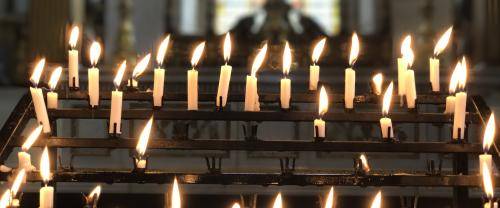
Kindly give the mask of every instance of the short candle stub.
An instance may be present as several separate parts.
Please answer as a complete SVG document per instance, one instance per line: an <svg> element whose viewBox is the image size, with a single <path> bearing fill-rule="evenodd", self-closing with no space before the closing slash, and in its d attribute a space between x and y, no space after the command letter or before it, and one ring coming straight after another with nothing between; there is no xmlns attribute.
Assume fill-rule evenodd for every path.
<svg viewBox="0 0 500 208"><path fill-rule="evenodd" d="M133 159L134 168L132 172L137 173L145 173L146 168L147 170L148 161L149 157L145 155L141 156L137 155L135 155L134 154Z"/></svg>
<svg viewBox="0 0 500 208"><path fill-rule="evenodd" d="M355 158L354 161L354 174L359 176L363 176L367 175L367 173L363 167L363 163L361 159L359 158Z"/></svg>
<svg viewBox="0 0 500 208"><path fill-rule="evenodd" d="M137 79L136 81L134 78L130 78L127 86L127 91L134 92L139 91Z"/></svg>

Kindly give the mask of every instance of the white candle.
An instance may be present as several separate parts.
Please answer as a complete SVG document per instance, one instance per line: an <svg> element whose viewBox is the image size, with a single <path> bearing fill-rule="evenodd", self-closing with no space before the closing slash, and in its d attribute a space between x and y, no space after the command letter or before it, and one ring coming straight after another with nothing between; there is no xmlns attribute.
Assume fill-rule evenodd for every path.
<svg viewBox="0 0 500 208"><path fill-rule="evenodd" d="M22 151L18 153L18 168L26 170L27 172L31 172L34 168L31 163L31 157L29 153L27 153L27 152L36 141L41 133L43 129L43 125L38 125L38 127L33 130L27 138L25 142L23 143L22 147Z"/></svg>
<svg viewBox="0 0 500 208"><path fill-rule="evenodd" d="M433 92L439 92L440 90L440 62L438 58L437 58L441 52L445 49L448 44L452 31L452 27L450 27L441 37L436 44L436 45L434 49L434 57L433 57L429 59L430 71L429 76L432 89Z"/></svg>
<svg viewBox="0 0 500 208"><path fill-rule="evenodd" d="M195 68L199 61L203 53L205 45L205 42L201 42L195 49L191 60L192 69L187 71L187 82L188 104L188 110L198 110L198 72Z"/></svg>
<svg viewBox="0 0 500 208"><path fill-rule="evenodd" d="M407 72L407 74L405 80L407 85L406 86L406 94L405 92L406 97L407 107L410 109L414 109L416 104L417 94L416 89L415 76L414 72L412 69L408 69Z"/></svg>
<svg viewBox="0 0 500 208"><path fill-rule="evenodd" d="M110 115L109 128L108 133L111 134L121 134L121 124L122 108L123 96L123 92L118 90L122 81L126 68L126 61L123 61L120 66L114 79L113 82L115 86L116 90L112 91L111 96L111 108Z"/></svg>
<svg viewBox="0 0 500 208"><path fill-rule="evenodd" d="M444 113L450 115L454 113L455 106L455 102L456 98L454 94L458 85L459 79L459 73L461 72L462 68L461 62L459 61L456 66L451 76L449 86L449 96L447 96L446 101L446 106L445 111Z"/></svg>
<svg viewBox="0 0 500 208"><path fill-rule="evenodd" d="M55 90L60 76L62 72L62 67L57 67L52 73L50 78L49 83L48 82L51 91L47 93L47 107L50 109L56 109L58 106L58 93L53 91Z"/></svg>
<svg viewBox="0 0 500 208"><path fill-rule="evenodd" d="M281 79L280 84L280 98L281 108L284 109L288 109L290 108L291 88L291 81L287 76L289 73L292 61L291 49L290 48L288 42L286 42L286 43L283 55L283 73L284 77Z"/></svg>
<svg viewBox="0 0 500 208"><path fill-rule="evenodd" d="M326 136L326 125L325 121L321 118L328 110L329 103L328 96L324 87L322 86L320 90L319 100L318 105L318 114L320 118L314 120L314 137L321 138L325 138Z"/></svg>
<svg viewBox="0 0 500 208"><path fill-rule="evenodd" d="M312 59L313 65L310 66L310 71L309 76L310 74L309 83L309 90L314 91L312 90L317 90L317 86L319 81L320 67L316 65L319 60L319 59L324 48L326 42L326 38L324 38L318 42L315 46L312 55Z"/></svg>
<svg viewBox="0 0 500 208"><path fill-rule="evenodd" d="M139 160L136 159L136 167L140 169L145 169L147 164L146 160L143 159Z"/></svg>
<svg viewBox="0 0 500 208"><path fill-rule="evenodd" d="M29 153L22 151L23 152L18 152L18 169L23 169L27 171L27 172L31 172L33 169L33 167L31 161L31 157Z"/></svg>
<svg viewBox="0 0 500 208"><path fill-rule="evenodd" d="M35 86L34 87L30 87L30 91L33 103L35 109L35 113L37 118L37 122L42 124L44 133L50 133L51 131L50 123L48 117L48 115L43 94L42 89L37 87L39 81L45 64L45 59L41 59L36 65L34 69L34 71L30 78L31 83Z"/></svg>
<svg viewBox="0 0 500 208"><path fill-rule="evenodd" d="M326 135L325 130L325 125L326 125L325 121L320 118L314 120L314 136L317 137L321 138L325 138Z"/></svg>
<svg viewBox="0 0 500 208"><path fill-rule="evenodd" d="M465 125L466 107L467 93L465 92L460 92L456 94L455 109L454 115L453 132L453 139L464 139L465 129ZM459 133L459 128L460 130L460 136Z"/></svg>
<svg viewBox="0 0 500 208"><path fill-rule="evenodd" d="M79 28L78 26L74 26L71 31L70 37L69 41L70 49L68 52L68 86L71 88L78 88L79 86L79 52L76 48L75 50L78 41L79 35Z"/></svg>
<svg viewBox="0 0 500 208"><path fill-rule="evenodd" d="M407 35L403 40L401 45L401 49L400 50L403 57L397 59L398 71L398 95L401 96L405 95L406 91L406 79L405 81L407 69L409 64L406 57L405 58L405 54L407 54L408 50L411 49L411 45L412 39L410 35Z"/></svg>
<svg viewBox="0 0 500 208"><path fill-rule="evenodd" d="M450 115L454 113L455 103L456 98L455 97L454 95L449 95L448 97L447 95L446 101L445 112L443 113Z"/></svg>
<svg viewBox="0 0 500 208"><path fill-rule="evenodd" d="M380 125L382 134L382 138L385 139L394 138L393 128L392 124L392 120L389 118L387 116L389 112L392 97L393 89L393 83L391 82L389 86L388 86L384 95L382 109L382 113L384 117L380 119Z"/></svg>
<svg viewBox="0 0 500 208"><path fill-rule="evenodd" d="M88 69L88 85L89 103L92 108L97 107L99 104L99 70L96 66L97 62L98 62L101 51L101 48L99 43L94 41L91 46L90 49L90 61L92 65L92 67Z"/></svg>
<svg viewBox="0 0 500 208"><path fill-rule="evenodd" d="M259 99L257 85L257 81L256 74L259 69L264 61L266 55L267 49L267 44L265 44L259 51L253 62L251 72L251 74L246 76L246 84L245 101L244 110L247 111L259 111L260 109Z"/></svg>
<svg viewBox="0 0 500 208"><path fill-rule="evenodd" d="M494 114L492 113L489 118L483 134L483 141L482 143L484 154L479 155L480 167L480 171L484 170L484 166L487 166L488 170L494 170L493 168L492 155L488 154L489 151L493 143L494 143L496 127L495 118Z"/></svg>
<svg viewBox="0 0 500 208"><path fill-rule="evenodd" d="M58 108L58 93L54 92L48 92L47 95L47 108L50 109L54 109Z"/></svg>
<svg viewBox="0 0 500 208"><path fill-rule="evenodd" d="M228 94L232 68L231 66L227 64L229 60L231 51L231 42L230 35L231 34L227 33L224 40L223 52L225 63L226 61L225 65L221 66L220 75L217 93L216 100L216 106L219 107L224 107L226 106Z"/></svg>
<svg viewBox="0 0 500 208"><path fill-rule="evenodd" d="M53 206L53 202L54 188L51 186L47 186L47 184L51 177L49 156L47 147L45 147L43 152L42 155L40 165L40 173L45 184L45 186L40 189L39 200L40 204L40 208L52 208Z"/></svg>
<svg viewBox="0 0 500 208"><path fill-rule="evenodd" d="M487 166L489 170L493 170L493 168L492 155L485 153L479 155L479 159L480 169L478 170L483 170L485 165Z"/></svg>
<svg viewBox="0 0 500 208"><path fill-rule="evenodd" d="M146 160L142 158L146 152L147 146L149 140L151 129L152 129L153 117L151 117L148 122L147 122L140 135L139 138L138 142L136 146L136 150L139 157L135 159L136 165L137 168L142 169L146 168L147 162Z"/></svg>
<svg viewBox="0 0 500 208"><path fill-rule="evenodd" d="M355 92L355 81L356 77L355 72L352 68L358 57L360 48L359 44L359 40L357 35L355 32L352 36L351 43L351 49L349 59L349 64L351 67L346 69L345 72L345 95L344 99L345 103L345 108L348 109L353 109L354 100Z"/></svg>
<svg viewBox="0 0 500 208"><path fill-rule="evenodd" d="M165 56L166 55L170 39L170 35L168 35L161 43L159 46L157 54L156 59L158 66L154 71L154 76L153 97L153 106L156 107L161 107L163 103L164 86L165 76L165 69L162 67Z"/></svg>

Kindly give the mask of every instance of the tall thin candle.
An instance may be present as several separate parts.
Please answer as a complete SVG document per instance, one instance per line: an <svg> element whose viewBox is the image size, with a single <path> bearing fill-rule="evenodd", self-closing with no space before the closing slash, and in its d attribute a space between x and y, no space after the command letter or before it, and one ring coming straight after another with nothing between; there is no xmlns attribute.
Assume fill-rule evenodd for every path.
<svg viewBox="0 0 500 208"><path fill-rule="evenodd" d="M345 70L345 92L344 96L345 106L346 109L353 109L355 92L355 85L356 73L353 67L358 57L360 48L359 44L359 40L357 35L355 32L352 36L351 45L351 49L349 59L349 63L350 67Z"/></svg>
<svg viewBox="0 0 500 208"><path fill-rule="evenodd" d="M260 111L260 106L257 85L257 78L256 76L257 72L261 66L265 59L267 51L267 44L265 44L259 51L253 62L251 70L251 74L246 76L246 82L245 101L244 110L247 111Z"/></svg>
<svg viewBox="0 0 500 208"><path fill-rule="evenodd" d="M326 42L326 38L323 38L316 44L313 50L312 57L313 66L312 64L309 69L310 69L309 76L310 74L309 83L309 90L314 91L312 90L317 90L318 82L319 82L320 68L317 64L324 48Z"/></svg>
<svg viewBox="0 0 500 208"><path fill-rule="evenodd" d="M290 109L291 89L291 81L289 77L288 76L291 66L292 60L292 56L290 47L288 42L286 42L283 54L283 77L280 82L280 98L281 108L284 109Z"/></svg>
<svg viewBox="0 0 500 208"><path fill-rule="evenodd" d="M45 185L40 189L39 200L40 205L38 206L41 208L51 208L53 207L54 197L54 187L48 185L48 183L51 179L50 165L48 149L46 146L43 151L40 163L40 174Z"/></svg>
<svg viewBox="0 0 500 208"><path fill-rule="evenodd" d="M414 109L416 106L417 93L416 90L415 73L413 69L410 68L412 67L414 60L414 55L413 51L411 47L411 36L410 38L409 45L405 46L405 48L403 48L403 56L408 66L406 73L405 80L406 84L405 89L406 102L408 109Z"/></svg>
<svg viewBox="0 0 500 208"><path fill-rule="evenodd" d="M51 132L51 128L46 107L45 101L43 95L42 89L38 87L38 84L44 68L45 63L45 59L41 59L35 66L33 73L30 78L32 85L30 88L30 91L34 107L37 120L37 122L43 125L43 132L45 133L49 133Z"/></svg>
<svg viewBox="0 0 500 208"><path fill-rule="evenodd" d="M429 77L433 93L434 92L439 92L440 90L440 61L438 57L448 44L452 31L452 27L450 27L441 37L437 43L434 49L434 56L429 59L430 69Z"/></svg>
<svg viewBox="0 0 500 208"><path fill-rule="evenodd" d="M165 58L170 40L170 35L168 35L161 43L158 49L157 56L156 55L157 68L154 69L154 76L153 97L153 106L156 107L161 107L163 103L162 101L163 99L164 89L165 73L165 69L163 66L163 62Z"/></svg>
<svg viewBox="0 0 500 208"><path fill-rule="evenodd" d="M231 78L232 66L227 64L230 58L231 50L231 42L230 35L231 34L227 33L224 40L223 52L225 64L221 66L220 75L217 93L216 100L216 106L219 107L224 107L226 106L229 88L230 80Z"/></svg>
<svg viewBox="0 0 500 208"><path fill-rule="evenodd" d="M69 44L70 48L68 52L68 86L73 89L78 89L79 87L79 52L77 48L76 47L78 42L79 36L80 31L78 26L74 26L71 31L69 40Z"/></svg>
<svg viewBox="0 0 500 208"><path fill-rule="evenodd" d="M455 96L456 98L454 111L453 132L452 138L456 140L459 139L464 139L465 133L465 119L466 113L467 93L465 90L467 75L467 66L464 57L461 63L461 67L460 69L458 86L459 92Z"/></svg>
<svg viewBox="0 0 500 208"><path fill-rule="evenodd" d="M203 43L198 44L194 51L191 59L191 63L192 67L191 69L187 71L188 80L187 82L188 104L188 110L198 110L198 72L196 69L196 67L200 60L204 50L205 46L205 42L201 42Z"/></svg>
<svg viewBox="0 0 500 208"><path fill-rule="evenodd" d="M91 44L90 51L90 60L92 67L88 69L88 85L89 103L92 108L98 107L99 103L99 70L96 66L99 60L101 52L101 47L99 43L95 41Z"/></svg>
<svg viewBox="0 0 500 208"><path fill-rule="evenodd" d="M122 108L123 96L123 92L119 90L126 68L126 61L124 60L120 65L115 77L113 81L115 88L115 90L111 92L111 108L110 115L109 128L108 133L111 134L121 134L121 124Z"/></svg>

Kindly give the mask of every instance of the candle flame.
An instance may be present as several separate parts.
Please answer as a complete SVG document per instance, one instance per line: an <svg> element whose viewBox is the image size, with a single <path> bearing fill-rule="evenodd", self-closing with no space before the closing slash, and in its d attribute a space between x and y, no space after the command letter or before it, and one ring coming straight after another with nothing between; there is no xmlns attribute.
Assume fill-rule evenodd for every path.
<svg viewBox="0 0 500 208"><path fill-rule="evenodd" d="M115 77L113 81L114 85L115 85L116 89L118 89L122 81L126 68L126 60L124 60L120 65Z"/></svg>
<svg viewBox="0 0 500 208"><path fill-rule="evenodd" d="M98 200L100 196L101 192L101 186L100 185L96 186L89 194L88 197L87 197L89 201L91 201Z"/></svg>
<svg viewBox="0 0 500 208"><path fill-rule="evenodd" d="M491 175L491 171L488 166L484 161L482 167L482 169L483 185L484 191L488 199L492 199L494 195L493 181L492 180Z"/></svg>
<svg viewBox="0 0 500 208"><path fill-rule="evenodd" d="M25 170L23 169L21 169L18 173L12 185L10 191L11 189L11 194L13 198L15 197L21 186L21 185L24 181L26 174Z"/></svg>
<svg viewBox="0 0 500 208"><path fill-rule="evenodd" d="M240 203L234 203L232 206L232 208L240 208L242 207L238 204Z"/></svg>
<svg viewBox="0 0 500 208"><path fill-rule="evenodd" d="M446 48L449 42L453 28L451 25L441 37L438 41L434 49L434 55L437 56Z"/></svg>
<svg viewBox="0 0 500 208"><path fill-rule="evenodd" d="M197 65L203 53L205 46L205 42L202 42L196 47L193 53L191 61L191 64L193 68Z"/></svg>
<svg viewBox="0 0 500 208"><path fill-rule="evenodd" d="M62 72L62 66L61 68L60 66L55 69L54 70L51 75L49 81L49 86L52 91L55 90L56 87Z"/></svg>
<svg viewBox="0 0 500 208"><path fill-rule="evenodd" d="M11 192L8 188L3 194L0 200L0 208L5 208L9 207L11 200L12 196L11 198Z"/></svg>
<svg viewBox="0 0 500 208"><path fill-rule="evenodd" d="M278 194L275 199L273 206L273 208L282 208L282 198L281 193L278 193Z"/></svg>
<svg viewBox="0 0 500 208"><path fill-rule="evenodd" d="M230 33L228 33L230 32L226 33L224 41L223 52L224 59L226 63L229 61L231 53L231 42Z"/></svg>
<svg viewBox="0 0 500 208"><path fill-rule="evenodd" d="M382 113L386 115L388 114L391 103L392 96L393 92L393 82L391 82L387 88L385 94L384 92L383 102Z"/></svg>
<svg viewBox="0 0 500 208"><path fill-rule="evenodd" d="M494 141L495 137L495 134L496 126L494 113L492 113L489 118L486 126L483 138L483 149L486 154L489 150Z"/></svg>
<svg viewBox="0 0 500 208"><path fill-rule="evenodd" d="M144 155L147 148L147 146L151 130L153 121L153 117L151 117L145 126L143 130L140 135L138 143L136 147L136 150L140 156L142 156Z"/></svg>
<svg viewBox="0 0 500 208"><path fill-rule="evenodd" d="M284 75L288 75L289 73L292 61L292 56L290 47L288 42L286 42L283 55L283 73Z"/></svg>
<svg viewBox="0 0 500 208"><path fill-rule="evenodd" d="M377 92L375 93L381 93L382 86L383 80L383 74L381 73L379 73L373 76L372 81L375 87Z"/></svg>
<svg viewBox="0 0 500 208"><path fill-rule="evenodd" d="M259 51L253 62L251 70L251 76L253 76L255 77L257 72L261 66L266 56L268 45L267 47L267 42Z"/></svg>
<svg viewBox="0 0 500 208"><path fill-rule="evenodd" d="M449 94L454 94L458 85L459 79L459 74L461 73L462 67L461 62L458 62L451 76L449 86Z"/></svg>
<svg viewBox="0 0 500 208"><path fill-rule="evenodd" d="M324 87L323 85L320 90L319 104L318 111L319 109L318 113L321 117L322 116L328 111L329 103L328 96Z"/></svg>
<svg viewBox="0 0 500 208"><path fill-rule="evenodd" d="M90 51L90 61L92 65L93 66L97 65L98 62L101 54L101 45L96 41L95 41L91 44Z"/></svg>
<svg viewBox="0 0 500 208"><path fill-rule="evenodd" d="M43 58L35 65L34 70L30 78L30 82L31 81L33 85L37 86L38 84L42 73L45 65L45 58Z"/></svg>
<svg viewBox="0 0 500 208"><path fill-rule="evenodd" d="M319 60L320 57L322 53L326 42L326 38L323 38L316 44L313 50L312 56L312 60L315 65Z"/></svg>
<svg viewBox="0 0 500 208"><path fill-rule="evenodd" d="M366 170L364 171L368 172L370 171L370 167L368 163L367 156L366 158L365 154L361 154L359 158L360 159L362 164L361 163L363 170Z"/></svg>
<svg viewBox="0 0 500 208"><path fill-rule="evenodd" d="M172 188L171 206L171 208L180 208L181 206L181 200L180 193L178 185L177 178L174 178L174 182Z"/></svg>
<svg viewBox="0 0 500 208"><path fill-rule="evenodd" d="M145 70L146 70L150 60L151 56L151 54L149 53L141 59L136 65L133 71L132 76L135 79L142 75Z"/></svg>
<svg viewBox="0 0 500 208"><path fill-rule="evenodd" d="M161 66L163 64L164 58L167 52L168 47L170 40L170 35L167 35L160 44L158 50L156 58L157 63Z"/></svg>
<svg viewBox="0 0 500 208"><path fill-rule="evenodd" d="M40 124L32 131L22 146L22 150L26 152L26 150L27 152L30 148L38 138L41 133L42 129L43 129L43 125Z"/></svg>
<svg viewBox="0 0 500 208"><path fill-rule="evenodd" d="M401 52L403 56L403 57L408 64L409 68L410 67L413 65L414 59L414 55L413 51L411 47L411 41L412 43L411 37L409 34L408 37L407 35L403 41L401 48Z"/></svg>
<svg viewBox="0 0 500 208"><path fill-rule="evenodd" d="M382 194L380 190L374 198L371 205L371 208L379 208L381 207L382 199Z"/></svg>
<svg viewBox="0 0 500 208"><path fill-rule="evenodd" d="M40 165L40 174L44 183L46 183L50 180L51 176L50 169L50 162L48 150L47 146L46 146L43 151L41 158Z"/></svg>
<svg viewBox="0 0 500 208"><path fill-rule="evenodd" d="M461 68L460 72L458 76L459 76L458 83L458 87L461 89L465 89L467 78L467 63L465 57L463 57L462 60L461 64Z"/></svg>
<svg viewBox="0 0 500 208"><path fill-rule="evenodd" d="M78 26L74 26L73 28L72 26L72 29L70 33L69 44L72 49L76 47L78 40L80 31Z"/></svg>
<svg viewBox="0 0 500 208"><path fill-rule="evenodd" d="M334 190L333 186L331 187L326 199L325 203L324 208L333 208L334 194Z"/></svg>
<svg viewBox="0 0 500 208"><path fill-rule="evenodd" d="M349 59L349 65L352 66L353 66L356 61L358 57L360 48L359 41L358 37L356 33L353 33L351 41L351 49Z"/></svg>

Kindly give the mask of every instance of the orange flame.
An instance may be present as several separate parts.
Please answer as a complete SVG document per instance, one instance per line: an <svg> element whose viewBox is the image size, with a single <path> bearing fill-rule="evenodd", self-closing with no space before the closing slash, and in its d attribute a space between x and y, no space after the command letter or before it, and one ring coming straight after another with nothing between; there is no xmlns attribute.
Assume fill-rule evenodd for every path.
<svg viewBox="0 0 500 208"><path fill-rule="evenodd" d="M38 84L42 73L45 65L45 58L42 58L35 66L34 70L30 78L30 82L31 81L33 85L37 86Z"/></svg>
<svg viewBox="0 0 500 208"><path fill-rule="evenodd" d="M229 61L231 53L231 42L230 33L228 33L230 32L226 33L224 41L223 52L224 59L226 63Z"/></svg>
<svg viewBox="0 0 500 208"><path fill-rule="evenodd" d="M3 208L9 207L9 206L11 202L12 197L11 196L11 192L8 188L4 193L0 199L0 207Z"/></svg>
<svg viewBox="0 0 500 208"><path fill-rule="evenodd" d="M172 188L171 206L171 208L180 208L181 206L181 200L180 193L178 185L177 178L174 178L174 182Z"/></svg>
<svg viewBox="0 0 500 208"><path fill-rule="evenodd" d="M318 110L318 114L321 116L325 114L328 110L329 106L329 103L328 96L324 87L323 85L320 90L319 105Z"/></svg>
<svg viewBox="0 0 500 208"><path fill-rule="evenodd" d="M114 85L115 85L116 89L118 89L122 81L126 68L126 60L124 60L120 65L115 77L113 81Z"/></svg>
<svg viewBox="0 0 500 208"><path fill-rule="evenodd" d="M21 185L24 181L26 174L25 170L23 169L21 169L18 173L10 189L12 193L11 194L13 198L15 197L17 193L21 186Z"/></svg>
<svg viewBox="0 0 500 208"><path fill-rule="evenodd" d="M192 56L191 63L191 64L193 68L196 67L199 61L200 60L204 50L205 46L205 42L202 42L196 47Z"/></svg>
<svg viewBox="0 0 500 208"><path fill-rule="evenodd" d="M389 86L387 88L385 93L384 94L383 101L382 112L385 116L386 115L388 114L391 103L392 96L393 92L393 82L391 82Z"/></svg>
<svg viewBox="0 0 500 208"><path fill-rule="evenodd" d="M466 84L467 80L467 63L465 57L463 57L462 60L461 64L461 68L460 72L458 76L459 77L458 86L461 89L465 89Z"/></svg>
<svg viewBox="0 0 500 208"><path fill-rule="evenodd" d="M160 44L158 50L156 58L157 63L161 66L163 64L164 58L167 52L168 47L170 40L170 35L168 35Z"/></svg>
<svg viewBox="0 0 500 208"><path fill-rule="evenodd" d="M382 199L382 195L381 191L379 191L373 200L371 206L371 208L379 208L381 207Z"/></svg>
<svg viewBox="0 0 500 208"><path fill-rule="evenodd" d="M151 54L149 53L139 61L136 65L133 71L132 76L135 80L137 78L146 70L150 60L151 56Z"/></svg>
<svg viewBox="0 0 500 208"><path fill-rule="evenodd" d="M273 208L282 208L282 198L281 193L278 193L278 194L275 199L273 206Z"/></svg>
<svg viewBox="0 0 500 208"><path fill-rule="evenodd" d="M326 38L323 38L316 44L313 50L312 56L312 60L315 65L319 60L320 57L322 53L326 42Z"/></svg>
<svg viewBox="0 0 500 208"><path fill-rule="evenodd" d="M267 47L268 49L267 42L259 51L253 62L251 70L251 76L255 77L257 72L261 66L265 58L267 51Z"/></svg>
<svg viewBox="0 0 500 208"><path fill-rule="evenodd" d="M242 207L238 204L240 203L234 203L232 206L232 208L240 208Z"/></svg>
<svg viewBox="0 0 500 208"><path fill-rule="evenodd" d="M44 183L47 183L51 178L50 165L50 161L49 156L48 149L49 148L45 147L42 154L40 164L40 174Z"/></svg>
<svg viewBox="0 0 500 208"><path fill-rule="evenodd" d="M368 172L370 171L370 167L368 163L367 157L363 154L361 154L359 158L360 158L362 164L361 164L364 171Z"/></svg>
<svg viewBox="0 0 500 208"><path fill-rule="evenodd" d="M80 31L78 26L74 26L71 31L69 40L69 44L72 49L76 47L78 40Z"/></svg>
<svg viewBox="0 0 500 208"><path fill-rule="evenodd" d="M483 185L484 191L488 199L492 199L494 197L494 193L493 182L491 176L491 171L488 166L484 161L482 167L484 168L480 171L482 171L483 181Z"/></svg>
<svg viewBox="0 0 500 208"><path fill-rule="evenodd" d="M414 59L415 58L414 55L413 51L411 47L411 37L409 34L404 40L402 45L401 48L401 52L403 56L403 57L408 64L409 68L410 67L413 65Z"/></svg>
<svg viewBox="0 0 500 208"><path fill-rule="evenodd" d="M49 86L52 91L55 90L56 87L62 72L62 67L57 67L52 73L49 80Z"/></svg>
<svg viewBox="0 0 500 208"><path fill-rule="evenodd" d="M360 48L359 39L356 33L353 33L351 41L351 49L349 59L349 65L352 66L353 66L356 61L358 57Z"/></svg>
<svg viewBox="0 0 500 208"><path fill-rule="evenodd" d="M379 73L373 76L372 81L375 87L377 92L375 93L381 93L382 86L383 80L383 74L381 73Z"/></svg>
<svg viewBox="0 0 500 208"><path fill-rule="evenodd" d="M451 76L449 86L449 94L454 94L458 85L459 81L459 74L461 73L462 67L461 62L458 62Z"/></svg>
<svg viewBox="0 0 500 208"><path fill-rule="evenodd" d="M333 208L334 196L334 190L333 186L331 187L326 199L325 203L324 208Z"/></svg>
<svg viewBox="0 0 500 208"><path fill-rule="evenodd" d="M41 133L42 129L43 129L43 125L39 124L41 125L36 126L38 127L34 129L28 137L22 146L22 150L26 152L26 150L27 152L30 148L38 138Z"/></svg>
<svg viewBox="0 0 500 208"><path fill-rule="evenodd" d="M153 117L151 117L145 126L143 130L140 135L138 143L136 147L136 149L139 155L143 156L144 155L147 148L147 146L151 130L152 127Z"/></svg>
<svg viewBox="0 0 500 208"><path fill-rule="evenodd" d="M91 44L90 51L90 61L92 65L93 66L97 65L98 62L101 54L101 45L96 41L95 41Z"/></svg>
<svg viewBox="0 0 500 208"><path fill-rule="evenodd" d="M446 48L449 42L453 28L454 27L449 27L449 28L441 37L437 43L434 49L434 55L437 56Z"/></svg>
<svg viewBox="0 0 500 208"><path fill-rule="evenodd" d="M496 126L494 113L492 113L489 118L486 126L483 138L483 149L485 153L489 151L490 148L493 143L495 138L495 134Z"/></svg>
<svg viewBox="0 0 500 208"><path fill-rule="evenodd" d="M284 75L288 75L289 73L292 61L292 56L290 47L288 42L286 42L283 55L283 73Z"/></svg>
<svg viewBox="0 0 500 208"><path fill-rule="evenodd" d="M90 200L88 201L94 201L92 200L96 199L98 200L100 196L101 192L101 186L100 185L96 186L89 194L88 197Z"/></svg>

